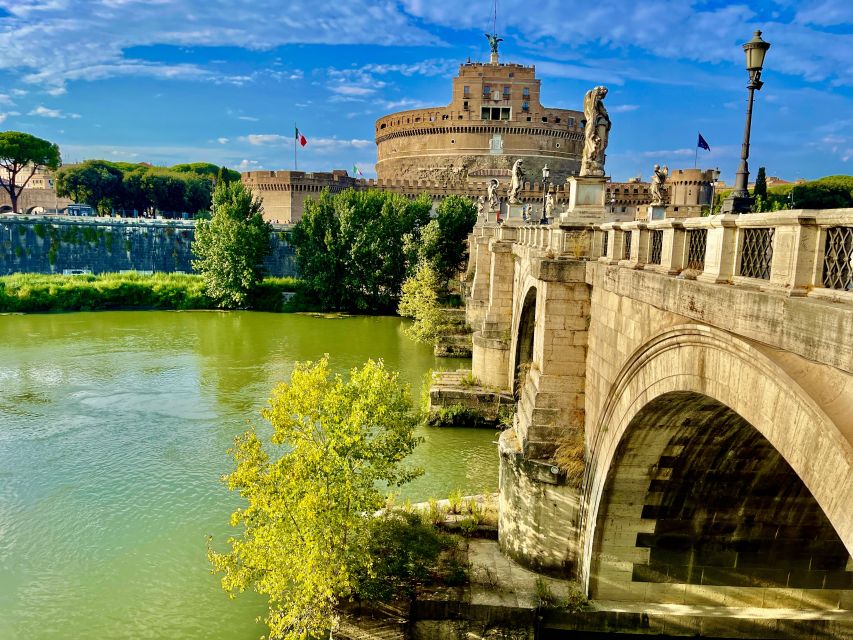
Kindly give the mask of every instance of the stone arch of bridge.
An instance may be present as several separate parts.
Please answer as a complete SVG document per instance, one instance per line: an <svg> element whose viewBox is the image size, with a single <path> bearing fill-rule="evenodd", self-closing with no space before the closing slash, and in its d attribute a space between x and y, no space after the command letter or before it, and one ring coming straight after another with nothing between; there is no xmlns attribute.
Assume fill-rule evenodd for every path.
<svg viewBox="0 0 853 640"><path fill-rule="evenodd" d="M534 345L536 332L538 289L536 285L530 284L521 300L514 322L510 352L510 361L512 365L510 376L513 391L517 398L521 390L524 376L524 368L532 365L534 358Z"/></svg>
<svg viewBox="0 0 853 640"><path fill-rule="evenodd" d="M11 205L0 205L0 214L5 213L13 213Z"/></svg>
<svg viewBox="0 0 853 640"><path fill-rule="evenodd" d="M37 205L29 207L25 210L25 215L35 215L40 214L44 212L44 208L40 205Z"/></svg>
<svg viewBox="0 0 853 640"><path fill-rule="evenodd" d="M588 464L584 481L581 522L581 578L588 589L599 533L599 515L607 506L608 477L612 486L626 451L638 437L650 439L646 446L659 459L649 467L647 459L635 465L649 481L654 468L673 443L674 427L656 429L668 414L675 420L697 420L704 425L699 417L715 414L731 433L744 433L743 424L749 425L767 442L807 489L849 555L853 550L853 515L848 506L853 503L853 447L809 394L767 355L754 346L730 334L707 326L690 324L674 327L653 338L631 356L612 385L596 421L587 432ZM622 547L634 547L637 539L627 537L623 534ZM643 562L642 551L625 549L636 561ZM623 562L621 571L631 573ZM654 520L647 519L645 526L652 526Z"/></svg>

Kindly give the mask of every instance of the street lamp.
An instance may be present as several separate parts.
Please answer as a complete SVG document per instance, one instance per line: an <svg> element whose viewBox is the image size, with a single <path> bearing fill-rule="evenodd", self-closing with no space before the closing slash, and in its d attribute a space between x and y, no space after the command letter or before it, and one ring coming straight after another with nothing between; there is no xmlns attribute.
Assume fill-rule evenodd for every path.
<svg viewBox="0 0 853 640"><path fill-rule="evenodd" d="M754 91L762 89L763 83L760 78L764 60L767 51L771 44L761 39L761 31L756 31L752 40L743 45L746 58L746 67L750 77L747 87L749 91L744 137L741 154L741 161L737 173L733 192L725 200L722 207L722 213L743 213L751 211L752 202L747 187L749 174L748 165L749 147Z"/></svg>
<svg viewBox="0 0 853 640"><path fill-rule="evenodd" d="M543 187L543 206L542 215L540 219L540 224L548 224L547 215L547 211L548 189L547 185L550 175L550 171L546 163L542 169Z"/></svg>

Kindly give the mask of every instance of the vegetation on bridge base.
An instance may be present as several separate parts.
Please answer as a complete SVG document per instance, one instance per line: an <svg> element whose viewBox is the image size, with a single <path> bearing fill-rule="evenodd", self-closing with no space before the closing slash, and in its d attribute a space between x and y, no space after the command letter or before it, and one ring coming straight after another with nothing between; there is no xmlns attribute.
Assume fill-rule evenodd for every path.
<svg viewBox="0 0 853 640"><path fill-rule="evenodd" d="M72 276L31 274L18 274L0 277L0 312L52 312L133 309L163 309L170 310L213 309L217 308L213 300L205 294L205 283L199 275L161 273L150 275L126 274L76 275ZM284 293L299 290L299 281L292 278L268 278L259 284L247 306L255 310L280 312L292 310L284 300Z"/></svg>

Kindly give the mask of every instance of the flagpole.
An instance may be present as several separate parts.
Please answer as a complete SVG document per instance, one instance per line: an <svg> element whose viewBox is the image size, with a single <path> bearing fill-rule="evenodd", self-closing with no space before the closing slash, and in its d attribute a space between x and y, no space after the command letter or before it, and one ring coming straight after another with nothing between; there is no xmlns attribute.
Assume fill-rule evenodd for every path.
<svg viewBox="0 0 853 640"><path fill-rule="evenodd" d="M694 169L696 169L698 164L698 150L699 146L698 141L698 136L702 134L701 133L697 131L697 140L694 158Z"/></svg>
<svg viewBox="0 0 853 640"><path fill-rule="evenodd" d="M298 129L294 121L294 128L295 132L294 139L294 171L298 171L297 152L298 141L296 133Z"/></svg>

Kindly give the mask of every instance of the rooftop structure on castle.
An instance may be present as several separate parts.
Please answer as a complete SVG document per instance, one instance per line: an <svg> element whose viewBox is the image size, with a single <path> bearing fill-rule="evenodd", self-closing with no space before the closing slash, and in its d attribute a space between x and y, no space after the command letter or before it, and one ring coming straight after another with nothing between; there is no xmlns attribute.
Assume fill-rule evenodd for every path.
<svg viewBox="0 0 853 640"><path fill-rule="evenodd" d="M569 176L578 172L583 144L583 112L544 107L540 101L540 80L536 78L535 67L499 62L496 36L489 36L492 51L490 63L468 62L461 65L458 76L453 80L451 102L446 106L402 111L379 118L374 126L378 157L376 168L379 180L415 180L444 183L450 186L463 186L471 180L509 176L513 161L523 158L526 176L540 176L543 165L547 163L555 184L562 184Z"/></svg>

